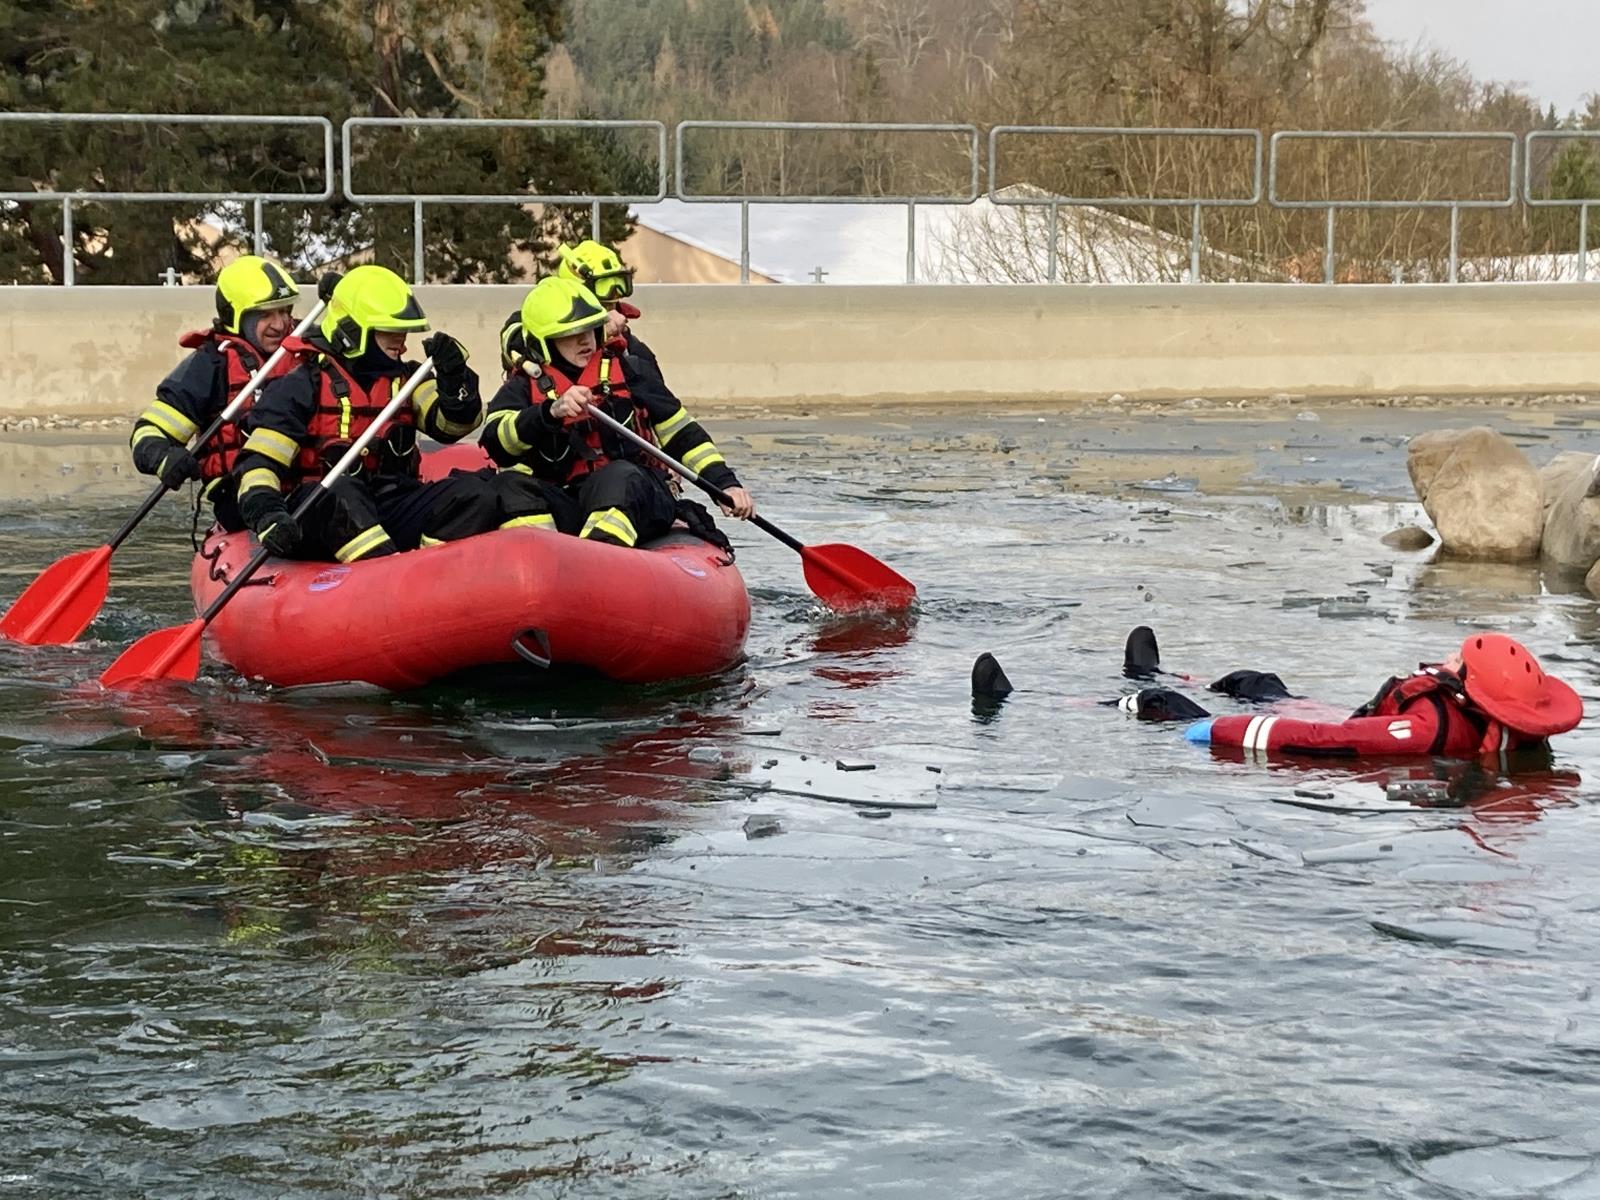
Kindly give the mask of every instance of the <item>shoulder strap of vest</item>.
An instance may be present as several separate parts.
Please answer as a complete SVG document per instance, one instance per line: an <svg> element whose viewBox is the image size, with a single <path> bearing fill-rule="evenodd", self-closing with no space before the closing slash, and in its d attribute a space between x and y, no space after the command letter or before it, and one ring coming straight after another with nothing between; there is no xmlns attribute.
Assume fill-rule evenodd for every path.
<svg viewBox="0 0 1600 1200"><path fill-rule="evenodd" d="M319 351L308 356L304 360L310 371L315 395L321 396L321 379L326 378L330 389L336 398L343 401L350 395L352 387L351 379L339 364Z"/></svg>
<svg viewBox="0 0 1600 1200"><path fill-rule="evenodd" d="M188 331L182 334L178 340L180 347L191 350L198 349L213 341L214 331L210 329Z"/></svg>
<svg viewBox="0 0 1600 1200"><path fill-rule="evenodd" d="M1442 667L1425 665L1416 673L1399 682L1386 697L1394 712L1402 712L1413 703L1424 699L1432 705L1437 716L1435 736L1429 748L1429 754L1440 754L1444 749L1450 733L1450 716L1453 709L1469 719L1481 719L1481 715L1467 697L1464 686L1458 676Z"/></svg>

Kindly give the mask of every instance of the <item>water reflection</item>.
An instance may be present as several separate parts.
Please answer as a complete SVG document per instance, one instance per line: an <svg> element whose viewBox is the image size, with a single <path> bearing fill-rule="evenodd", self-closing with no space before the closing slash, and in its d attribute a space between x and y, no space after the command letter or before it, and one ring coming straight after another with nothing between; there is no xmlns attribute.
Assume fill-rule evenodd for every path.
<svg viewBox="0 0 1600 1200"><path fill-rule="evenodd" d="M896 657L884 653L910 643L916 629L919 613L914 609L898 613L867 613L826 618L818 624L811 638L811 650L818 656L812 669L816 677L849 689L866 688L899 678L904 672Z"/></svg>
<svg viewBox="0 0 1600 1200"><path fill-rule="evenodd" d="M823 618L785 548L740 530L740 565L757 594L749 664L715 680L625 691L579 680L460 681L408 696L257 692L212 663L200 685L126 701L88 682L132 636L186 615L184 527L159 521L121 558L95 643L32 655L0 646L0 1064L11 1087L0 1114L8 1187L21 1196L674 1195L1040 1194L1429 1195L1440 1186L1484 1196L1482 1164L1535 1183L1538 1165L1489 1154L1535 1134L1573 1155L1589 1144L1600 1014L1576 968L1600 955L1592 882L1598 736L1581 726L1535 763L1231 763L1097 703L1123 691L1122 640L1139 623L1159 630L1166 660L1205 679L1254 666L1349 712L1382 678L1459 644L1465 621L1516 628L1553 661L1587 660L1597 608L1580 593L1427 567L1378 543L1406 506L1319 497L1302 512L1187 493L1153 534L1150 505L1041 487L994 489L994 445L927 429L867 433L842 451L792 413L773 430L814 439L805 480L772 472L763 502L805 541L851 541L915 570L924 605L903 621ZM997 417L1027 458L1066 463L1071 440L1200 443L1191 423L1038 419ZM6 563L43 564L68 536L93 541L117 523L99 499L0 521ZM872 494L886 465L925 482L989 480L983 501L907 506ZM994 650L1018 689L999 708L973 709L969 674L978 649ZM1395 621L1336 621L1286 597L1342 595L1360 583ZM1238 424L1230 454L1274 473L1255 420ZM1393 432L1388 411L1361 415L1360 435ZM1385 805L1392 785L1411 783L1425 804ZM1403 465L1359 447L1403 484Z"/></svg>

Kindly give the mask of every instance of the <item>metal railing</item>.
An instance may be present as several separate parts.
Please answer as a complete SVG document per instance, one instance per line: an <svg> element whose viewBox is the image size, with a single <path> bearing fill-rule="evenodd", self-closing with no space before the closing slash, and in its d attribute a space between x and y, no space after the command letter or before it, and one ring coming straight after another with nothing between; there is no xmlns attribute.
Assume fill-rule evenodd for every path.
<svg viewBox="0 0 1600 1200"><path fill-rule="evenodd" d="M1251 207L1259 204L1262 196L1262 170L1263 142L1261 131L1250 129L1204 129L1169 127L1006 126L996 126L990 130L988 153L989 200L996 205L1033 206L1043 203L1048 205L1050 236L1047 254L1047 282L1055 283L1058 269L1059 211L1061 206L1109 208L1126 207L1183 207L1191 209L1190 265L1189 282L1200 282L1202 216L1204 208ZM1000 140L1006 135L1084 137L1200 137L1250 140L1253 146L1253 169L1250 195L1245 197L1180 197L1133 196L1089 197L1047 193L1043 196L1007 197L998 182Z"/></svg>
<svg viewBox="0 0 1600 1200"><path fill-rule="evenodd" d="M740 283L748 283L750 274L749 232L749 206L753 203L866 204L905 204L907 212L906 284L916 281L916 209L919 204L973 204L980 195L979 131L971 124L809 122L689 120L676 125L674 172L675 198L688 203L739 203L740 215ZM967 193L944 195L925 193L871 195L699 194L686 190L685 133L698 129L725 131L735 130L786 133L914 134L957 135L966 139L970 181Z"/></svg>
<svg viewBox="0 0 1600 1200"><path fill-rule="evenodd" d="M1272 210L1324 210L1323 279L1334 283L1338 210L1447 210L1449 214L1449 280L1458 281L1460 272L1460 217L1462 210L1515 208L1578 208L1578 279L1585 278L1589 210L1600 198L1539 195L1535 185L1535 157L1543 142L1600 140L1600 130L1539 130L1520 136L1511 132L1351 131L1277 131L1267 141L1258 129L1228 129L1002 125L989 129L987 163L980 162L980 130L972 124L725 121L682 121L670 132L663 121L417 118L351 118L341 124L339 155L335 155L332 121L320 116L128 113L50 113L0 112L0 139L18 126L61 125L300 128L321 134L321 191L48 188L0 192L0 203L58 202L62 207L62 284L75 284L73 205L132 202L249 203L253 248L264 250L263 207L269 203L317 204L334 198L336 171L344 198L355 205L411 205L413 212L413 275L425 279L424 206L463 204L583 204L591 209L591 226L598 235L603 204L649 204L670 198L693 204L738 204L740 213L739 262L741 282L750 280L750 205L776 203L899 205L906 206L906 282L916 281L917 208L928 205L970 205L980 199L1009 208L1034 207L1049 212L1052 232L1046 276L1053 282L1059 275L1058 237L1061 208L1160 208L1189 210L1189 281L1200 281L1205 245L1202 232L1205 209L1245 209L1265 204ZM355 138L367 129L493 129L547 133L605 131L650 141L654 157L654 191L608 194L541 194L534 187L481 194L361 190L354 181L363 161ZM863 145L912 136L939 137L948 141L950 187L904 186L896 179L879 194L759 193L697 192L690 179L693 140L709 132L804 137L808 135L860 135ZM1077 195L1031 187L1024 195L1000 181L1003 152L1014 139L1028 138L1210 139L1241 142L1251 156L1248 172L1242 164L1234 178L1249 184L1230 195L1200 195L1190 186L1165 195ZM1345 146L1345 153L1367 153L1365 146L1431 143L1460 157L1467 142L1496 146L1491 165L1504 153L1504 189L1496 182L1493 193L1375 197L1353 188L1336 195L1327 186L1311 194L1286 194L1288 148L1303 141Z"/></svg>
<svg viewBox="0 0 1600 1200"><path fill-rule="evenodd" d="M423 204L582 204L590 207L593 237L600 238L602 203L655 203L667 197L667 128L661 121L645 120L418 118L352 118L344 122L341 133L344 198L356 204L409 204L413 206L413 280L424 279ZM527 190L510 193L472 194L427 193L362 193L353 186L356 165L353 150L353 133L360 128L435 129L499 129L555 132L563 130L649 131L655 133L657 189L653 194L550 194Z"/></svg>
<svg viewBox="0 0 1600 1200"><path fill-rule="evenodd" d="M317 116L258 116L173 114L0 112L0 137L6 125L33 124L101 124L307 127L322 130L324 189L317 193L284 193L248 190L223 192L179 191L52 190L48 189L0 193L0 201L29 202L58 201L62 204L63 244L62 283L71 287L75 279L72 202L251 202L253 213L253 243L258 254L263 246L263 203L270 201L322 202L331 199L334 193L333 124L328 118Z"/></svg>
<svg viewBox="0 0 1600 1200"><path fill-rule="evenodd" d="M1335 220L1338 209L1448 209L1450 214L1449 283L1458 281L1459 257L1459 222L1461 209L1511 208L1517 201L1518 136L1513 133L1478 132L1282 131L1273 134L1270 141L1268 203L1279 209L1326 209L1326 231L1324 251L1324 282L1335 282ZM1371 143L1396 143L1434 141L1456 142L1471 141L1501 143L1508 146L1506 192L1505 197L1485 198L1446 197L1400 200L1353 197L1326 197L1290 200L1277 195L1280 147L1294 140L1333 142L1338 140Z"/></svg>
<svg viewBox="0 0 1600 1200"><path fill-rule="evenodd" d="M1533 208L1556 207L1568 208L1576 207L1579 211L1577 263L1577 280L1583 282L1587 277L1589 210L1599 199L1573 199L1536 196L1532 175L1535 146L1539 141L1600 141L1600 131L1562 130L1530 131L1525 137L1523 145L1523 197L1526 204Z"/></svg>

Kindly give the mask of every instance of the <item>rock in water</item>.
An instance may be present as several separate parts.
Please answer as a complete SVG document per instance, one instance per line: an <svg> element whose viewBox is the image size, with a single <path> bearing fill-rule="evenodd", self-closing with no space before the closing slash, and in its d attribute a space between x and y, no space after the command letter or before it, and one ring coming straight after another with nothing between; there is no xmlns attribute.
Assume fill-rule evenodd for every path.
<svg viewBox="0 0 1600 1200"><path fill-rule="evenodd" d="M1409 525L1395 529L1381 538L1382 544L1404 551L1424 550L1434 544L1433 535L1419 526Z"/></svg>
<svg viewBox="0 0 1600 1200"><path fill-rule="evenodd" d="M1435 430L1412 439L1408 452L1408 469L1415 490L1446 548L1460 556L1497 561L1522 561L1538 556L1544 525L1544 508L1539 476L1525 456L1507 438L1484 426L1461 430Z"/></svg>
<svg viewBox="0 0 1600 1200"><path fill-rule="evenodd" d="M1564 566L1588 570L1600 557L1600 499L1589 494L1595 475L1594 468L1596 461L1594 455L1571 452L1560 455L1541 471L1541 481L1544 487L1545 517L1542 546L1543 557Z"/></svg>

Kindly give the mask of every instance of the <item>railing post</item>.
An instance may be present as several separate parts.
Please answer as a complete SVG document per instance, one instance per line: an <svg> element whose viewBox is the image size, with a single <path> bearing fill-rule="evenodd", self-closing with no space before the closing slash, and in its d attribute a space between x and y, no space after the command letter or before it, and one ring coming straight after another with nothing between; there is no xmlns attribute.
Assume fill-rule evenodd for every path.
<svg viewBox="0 0 1600 1200"><path fill-rule="evenodd" d="M596 200L592 203L591 214L591 238L597 242L601 241L601 206L600 201Z"/></svg>
<svg viewBox="0 0 1600 1200"><path fill-rule="evenodd" d="M915 260L916 236L916 204L914 200L907 203L907 234L906 283L912 284L916 283Z"/></svg>
<svg viewBox="0 0 1600 1200"><path fill-rule="evenodd" d="M263 200L258 196L253 202L253 250L256 255L262 255L264 247L263 218Z"/></svg>
<svg viewBox="0 0 1600 1200"><path fill-rule="evenodd" d="M1047 256L1047 282L1052 284L1057 281L1059 270L1058 256L1059 220L1059 203L1052 200L1049 210L1049 242Z"/></svg>
<svg viewBox="0 0 1600 1200"><path fill-rule="evenodd" d="M416 200L413 206L413 284L420 284L424 282L424 234L422 201Z"/></svg>
<svg viewBox="0 0 1600 1200"><path fill-rule="evenodd" d="M1202 204L1196 203L1193 208L1190 254L1190 262L1189 283L1196 283L1200 282L1200 247L1202 212Z"/></svg>
<svg viewBox="0 0 1600 1200"><path fill-rule="evenodd" d="M1458 282L1459 242L1459 205L1452 204L1450 210L1449 282L1453 284Z"/></svg>
<svg viewBox="0 0 1600 1200"><path fill-rule="evenodd" d="M740 284L746 284L750 282L749 224L749 200L740 200Z"/></svg>
<svg viewBox="0 0 1600 1200"><path fill-rule="evenodd" d="M1578 282L1586 282L1587 250L1588 237L1587 233L1589 210L1589 203L1581 203L1580 208L1578 258Z"/></svg>
<svg viewBox="0 0 1600 1200"><path fill-rule="evenodd" d="M72 203L70 199L64 199L62 203L63 219L63 233L62 282L64 286L75 286L74 236L72 217Z"/></svg>
<svg viewBox="0 0 1600 1200"><path fill-rule="evenodd" d="M1335 218L1336 208L1330 205L1327 210L1324 264L1324 283L1330 285L1335 283Z"/></svg>

